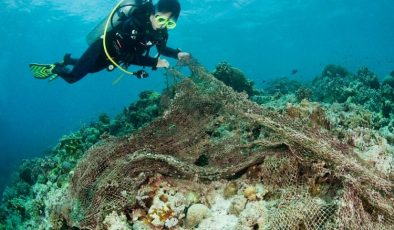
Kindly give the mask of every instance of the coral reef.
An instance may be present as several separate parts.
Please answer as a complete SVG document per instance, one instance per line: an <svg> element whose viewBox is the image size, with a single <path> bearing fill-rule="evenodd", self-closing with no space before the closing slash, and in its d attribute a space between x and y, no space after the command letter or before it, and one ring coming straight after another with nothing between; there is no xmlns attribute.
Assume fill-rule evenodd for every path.
<svg viewBox="0 0 394 230"><path fill-rule="evenodd" d="M139 94L139 100L124 109L122 114L118 115L114 121L110 124L107 127L104 131L108 132L111 135L118 136L122 136L130 133L150 122L160 114L159 108L159 104L162 96L158 93L153 91L144 91Z"/></svg>
<svg viewBox="0 0 394 230"><path fill-rule="evenodd" d="M248 170L256 171L249 174L254 176L242 182L251 184L251 180L260 180L269 189L265 199L283 203L277 206L288 208L261 207L268 210L266 226L291 226L303 225L314 229L337 224L348 224L347 227L354 228L369 224L375 226L393 227L394 212L392 199L393 183L387 175L366 164L353 152L348 144L340 142L333 136L328 133L295 121L289 122L291 118L287 115L269 111L248 100L245 95L236 93L217 80L198 64L190 63L192 76L176 86L176 92L173 101L162 116L129 137L120 138L108 137L89 150L76 169L70 185L71 200L80 202L84 219L71 220L70 225L91 229L102 225L102 217L108 215L113 211L131 210L143 208L148 214L149 223L161 226L168 221L184 226L179 217L174 221L169 220L179 215L172 206L155 206L153 214L149 215L150 210L155 203L154 193L148 193L141 203L137 190L158 173L166 179L170 178L174 180L198 178L196 184L213 183L218 180L229 180L243 177ZM354 223L346 223L349 213L341 210L349 204L337 205L341 199L349 199L344 197L342 191L351 191L357 195L353 200L362 208L354 212L369 217ZM216 207L215 204L225 205L222 196L206 194L206 206L211 207L212 215L206 214L200 224L202 227L205 219L215 218L224 209L228 209L231 205ZM258 202L257 189L246 185L241 190L248 202ZM223 226L235 226L237 219L226 212L218 219L228 219ZM203 153L209 161L204 167L195 164ZM290 216L305 203L307 208L298 216ZM258 221L265 222L259 217L251 222L258 225ZM326 122L316 119L317 123L324 126ZM321 112L315 112L316 116L321 116ZM289 199L283 199L286 195Z"/></svg>
<svg viewBox="0 0 394 230"><path fill-rule="evenodd" d="M312 90L304 86L301 86L301 87L297 89L296 94L296 95L298 102L301 102L303 100L310 100L312 96Z"/></svg>
<svg viewBox="0 0 394 230"><path fill-rule="evenodd" d="M391 108L388 112L365 102L379 100L375 98L360 99L359 92L342 92L341 103L330 103L338 101L333 89L321 92L324 84L335 85L341 82L347 87L370 90L369 95L383 95L386 100L392 96L389 84L376 83L376 76L367 69L360 69L356 77L340 66L327 66L315 81L313 88L281 79L279 85L265 91L263 95L252 95L253 100L261 102L263 106L249 100L246 90L235 91L207 71L195 60L190 60L191 77L186 77L176 70L168 72L183 80L161 95L153 92L140 93L140 100L127 108L114 121L103 113L97 122L63 138L49 157L24 162L17 176L17 183L5 193L0 211L1 229L182 229L387 229L394 228L394 160L392 143L393 123ZM311 102L312 98L321 98L319 102ZM365 107L356 105L362 101ZM230 66L220 67L227 71Z"/></svg>
<svg viewBox="0 0 394 230"><path fill-rule="evenodd" d="M337 102L342 103L346 102L358 104L371 111L381 113L387 118L394 113L394 108L392 102L394 97L393 89L390 85L390 79L388 78L381 84L375 74L365 67L361 67L357 72L357 74L353 75L342 67L333 65L327 65L323 71L321 76L319 76L313 80L313 95L312 99L320 102L331 103Z"/></svg>
<svg viewBox="0 0 394 230"><path fill-rule="evenodd" d="M388 85L392 88L394 88L394 78L393 74L394 76L394 70L392 74L393 75L389 75L384 78L382 82L382 85Z"/></svg>
<svg viewBox="0 0 394 230"><path fill-rule="evenodd" d="M259 93L254 89L254 82L247 79L247 78L244 73L240 70L231 66L228 62L222 62L217 65L215 70L212 74L218 79L223 82L228 86L232 87L235 91L240 92L244 92L248 94L250 96L252 96Z"/></svg>
<svg viewBox="0 0 394 230"><path fill-rule="evenodd" d="M374 89L378 89L380 86L380 84L377 76L366 67L362 67L358 69L357 74L357 79L369 88Z"/></svg>
<svg viewBox="0 0 394 230"><path fill-rule="evenodd" d="M341 103L346 102L347 98L355 94L354 90L348 87L352 81L348 71L344 68L340 66L332 65L327 65L324 69L321 75L317 77L312 81L313 91L314 92L313 96L313 100L330 103L337 102Z"/></svg>
<svg viewBox="0 0 394 230"><path fill-rule="evenodd" d="M115 120L111 120L108 115L102 113L99 117L98 122L93 123L72 134L63 136L59 141L59 144L45 157L24 161L15 175L13 179L13 185L6 188L2 198L2 204L0 208L0 229L27 229L31 228L54 229L60 229L66 227L66 221L59 213L64 211L68 206L63 204L67 196L70 178L76 165L85 152L95 144L102 138L110 134L117 136L121 136L139 128L154 119L159 114L158 110L158 106L160 99L160 94L150 91L145 91L140 94L140 100L126 108Z"/></svg>
<svg viewBox="0 0 394 230"><path fill-rule="evenodd" d="M322 72L322 76L328 77L331 78L344 78L348 76L349 74L348 70L347 70L343 67L338 65L330 64L326 66L325 66Z"/></svg>
<svg viewBox="0 0 394 230"><path fill-rule="evenodd" d="M299 82L295 80L291 80L286 77L282 77L272 81L268 82L266 87L256 95L251 96L251 100L259 104L263 104L267 107L275 110L279 108L285 107L288 103L298 103L305 99L307 100L311 100L313 93L310 87Z"/></svg>
<svg viewBox="0 0 394 230"><path fill-rule="evenodd" d="M263 90L269 94L274 95L282 95L294 93L302 87L303 87L307 88L300 83L300 82L293 80L291 80L286 77L282 77L270 82L269 82L267 86L267 87Z"/></svg>

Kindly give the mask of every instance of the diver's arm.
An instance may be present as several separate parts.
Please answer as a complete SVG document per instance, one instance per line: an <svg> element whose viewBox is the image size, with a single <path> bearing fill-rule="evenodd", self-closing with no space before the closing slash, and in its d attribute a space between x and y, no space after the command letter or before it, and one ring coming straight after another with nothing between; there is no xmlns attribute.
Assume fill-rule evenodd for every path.
<svg viewBox="0 0 394 230"><path fill-rule="evenodd" d="M174 49L167 46L168 34L165 34L164 38L163 39L161 44L159 45L157 45L157 49L158 49L161 55L172 58L177 59L178 59L178 54L182 51L179 49Z"/></svg>
<svg viewBox="0 0 394 230"><path fill-rule="evenodd" d="M166 45L166 40L167 42L168 36L165 40L164 44L160 45L157 47L160 52L163 56L165 56L183 61L189 59L190 59L191 56L190 53L184 52L180 49L179 48L175 49L171 48Z"/></svg>
<svg viewBox="0 0 394 230"><path fill-rule="evenodd" d="M181 51L181 50L177 48L178 49L174 49L166 46L163 49L162 47L161 53L162 55L176 59L178 59L178 55Z"/></svg>
<svg viewBox="0 0 394 230"><path fill-rule="evenodd" d="M167 60L159 58L155 58L143 56L140 56L137 62L137 60L132 61L130 64L145 66L152 67L153 70L155 70L158 68L167 68L169 67L169 63Z"/></svg>
<svg viewBox="0 0 394 230"><path fill-rule="evenodd" d="M147 56L142 56L142 55L133 59L130 63L130 64L144 66L151 67L155 68L157 66L158 62L158 58L155 58Z"/></svg>

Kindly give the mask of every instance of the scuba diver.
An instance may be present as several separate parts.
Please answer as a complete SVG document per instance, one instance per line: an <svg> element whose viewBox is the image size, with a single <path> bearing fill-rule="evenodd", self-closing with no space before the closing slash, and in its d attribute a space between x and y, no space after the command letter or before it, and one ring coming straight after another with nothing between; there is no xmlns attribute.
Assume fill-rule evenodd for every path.
<svg viewBox="0 0 394 230"><path fill-rule="evenodd" d="M137 65L145 67L152 67L152 71L158 68L169 68L169 62L165 59L160 58L161 55L180 60L187 60L191 55L178 49L167 47L168 34L168 30L175 28L181 9L180 3L176 0L159 0L155 5L149 0L142 0L126 1L122 0L113 10L108 18L100 24L88 35L87 39L90 46L79 59L72 58L70 54L65 54L62 62L51 64L30 64L29 66L32 73L35 78L52 80L59 76L69 83L75 83L90 73L95 73L107 68L111 72L115 67L128 74L134 75L139 78L143 78L148 77L148 73L142 69L135 72L126 71L129 65ZM150 50L154 46L156 46L158 54L154 57L149 56ZM72 69L66 68L73 65Z"/></svg>

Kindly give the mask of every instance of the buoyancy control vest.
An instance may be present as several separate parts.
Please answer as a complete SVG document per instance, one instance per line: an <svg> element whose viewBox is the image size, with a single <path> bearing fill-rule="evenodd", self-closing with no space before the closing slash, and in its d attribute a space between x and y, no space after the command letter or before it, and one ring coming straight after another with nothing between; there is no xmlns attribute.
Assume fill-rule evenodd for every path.
<svg viewBox="0 0 394 230"><path fill-rule="evenodd" d="M87 34L86 39L88 46L92 44L103 36L106 25L106 21L107 22L109 17L111 17L110 22L111 22L109 28L108 26L107 32L111 31L114 28L121 23L122 19L125 18L132 16L133 12L138 8L143 6L146 4L152 4L151 0L124 0L116 10L115 14L111 15L111 14L100 21L100 22L94 29Z"/></svg>
<svg viewBox="0 0 394 230"><path fill-rule="evenodd" d="M149 74L143 70L132 72L127 70L128 65L126 64L124 68L111 57L108 52L106 44L106 36L108 32L115 29L121 22L129 17L131 17L134 11L145 6L153 9L153 4L152 6L151 0L121 0L113 9L107 18L103 20L88 34L87 38L87 42L89 45L102 38L104 51L108 59L112 63L108 69L111 70L116 67L120 70L126 74L138 76L136 77L140 78L144 78L149 76Z"/></svg>

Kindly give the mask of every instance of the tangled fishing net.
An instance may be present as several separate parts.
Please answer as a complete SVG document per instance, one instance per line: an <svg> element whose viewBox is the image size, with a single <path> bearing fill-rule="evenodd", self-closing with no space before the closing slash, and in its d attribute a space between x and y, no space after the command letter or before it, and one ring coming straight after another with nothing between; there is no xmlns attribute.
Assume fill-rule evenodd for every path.
<svg viewBox="0 0 394 230"><path fill-rule="evenodd" d="M189 179L198 178L199 183L209 183L216 180L234 180L248 173L271 190L263 199L276 199L280 201L265 214L266 222L258 229L394 229L394 193L393 175L385 175L361 161L347 144L342 143L327 132L314 127L310 127L293 120L286 115L271 111L249 100L245 93L237 93L212 76L208 71L192 59L187 65L191 71L191 76L187 78L174 69L171 74L184 79L162 97L163 115L135 133L125 137L104 137L102 141L90 149L75 170L70 186L70 198L74 203L73 218L68 219L71 225L84 229L99 229L105 216L115 210L121 212L135 207L136 203L137 190L158 173L168 178L179 179Z"/></svg>

